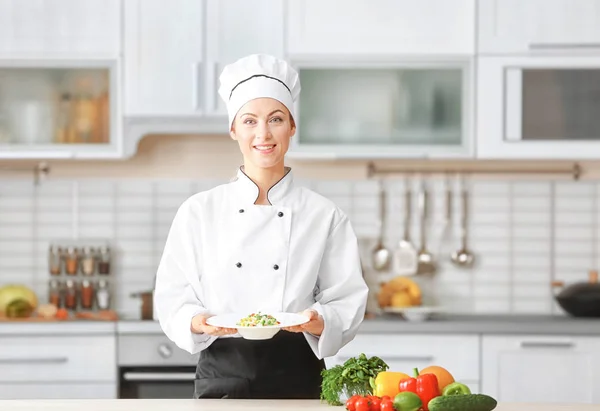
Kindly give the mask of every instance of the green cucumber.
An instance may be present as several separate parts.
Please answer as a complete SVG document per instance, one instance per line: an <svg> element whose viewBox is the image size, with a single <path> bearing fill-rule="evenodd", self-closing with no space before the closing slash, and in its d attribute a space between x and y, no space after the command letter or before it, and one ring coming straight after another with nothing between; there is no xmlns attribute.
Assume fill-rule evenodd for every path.
<svg viewBox="0 0 600 411"><path fill-rule="evenodd" d="M484 394L467 394L465 395L461 395L439 396L432 399L428 404L429 411L492 411L497 405L497 401L493 398Z"/></svg>

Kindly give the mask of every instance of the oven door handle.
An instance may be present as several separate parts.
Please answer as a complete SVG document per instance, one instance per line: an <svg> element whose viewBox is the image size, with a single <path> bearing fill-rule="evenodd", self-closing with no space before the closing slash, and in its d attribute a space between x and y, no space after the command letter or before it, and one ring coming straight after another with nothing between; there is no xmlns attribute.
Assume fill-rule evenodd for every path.
<svg viewBox="0 0 600 411"><path fill-rule="evenodd" d="M165 373L157 372L124 372L122 378L126 381L193 381L195 378L195 373L175 372L163 372Z"/></svg>

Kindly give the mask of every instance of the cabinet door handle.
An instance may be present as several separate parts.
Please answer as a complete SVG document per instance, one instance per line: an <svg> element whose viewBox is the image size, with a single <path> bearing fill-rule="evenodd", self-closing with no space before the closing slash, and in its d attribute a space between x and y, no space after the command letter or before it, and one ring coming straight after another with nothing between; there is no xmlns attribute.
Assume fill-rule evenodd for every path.
<svg viewBox="0 0 600 411"><path fill-rule="evenodd" d="M205 91L205 95L207 100L207 110L212 113L216 112L218 105L218 101L219 97L218 90L219 87L217 74L219 66L219 62L213 62L207 65L207 75L206 82L207 86Z"/></svg>
<svg viewBox="0 0 600 411"><path fill-rule="evenodd" d="M68 357L42 357L40 358L0 358L0 364L51 364L64 363L68 362Z"/></svg>
<svg viewBox="0 0 600 411"><path fill-rule="evenodd" d="M192 65L192 107L194 111L201 110L203 106L201 102L204 100L200 97L200 93L203 91L203 87L200 86L205 83L201 80L204 78L202 74L203 72L203 62L194 62Z"/></svg>
<svg viewBox="0 0 600 411"><path fill-rule="evenodd" d="M432 356L402 356L393 355L389 356L379 356L386 361L390 361L423 362L432 362L435 358ZM345 361L353 357L345 356L340 356L339 359Z"/></svg>
<svg viewBox="0 0 600 411"><path fill-rule="evenodd" d="M195 373L171 373L165 372L163 373L159 372L155 373L139 372L125 372L123 375L123 380L128 381L190 381L195 379Z"/></svg>
<svg viewBox="0 0 600 411"><path fill-rule="evenodd" d="M529 49L533 50L538 49L538 50L551 49L591 49L600 48L600 43L529 43Z"/></svg>
<svg viewBox="0 0 600 411"><path fill-rule="evenodd" d="M546 341L521 341L520 344L521 348L570 348L574 347L574 342Z"/></svg>

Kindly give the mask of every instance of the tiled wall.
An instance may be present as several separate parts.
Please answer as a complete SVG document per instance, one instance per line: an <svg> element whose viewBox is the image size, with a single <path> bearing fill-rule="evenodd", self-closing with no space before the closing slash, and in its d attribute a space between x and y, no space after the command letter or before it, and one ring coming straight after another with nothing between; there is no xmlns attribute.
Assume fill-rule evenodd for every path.
<svg viewBox="0 0 600 411"><path fill-rule="evenodd" d="M444 193L445 181L442 177L426 180L431 193L432 220L428 231L429 247L439 261L439 268L433 279L417 278L424 285L427 301L435 302L456 313L561 313L552 300L550 282L555 279L571 282L586 280L588 270L598 268L598 182L506 181L476 179L467 183L470 193L469 245L476 255L476 266L470 270L454 267L449 261L449 254L459 247L460 202L458 181L452 180L454 217L446 241L440 242L445 214ZM46 294L47 274L47 247L52 240L78 238L109 239L116 253L113 276L116 287L115 307L127 316L139 316L139 301L130 297L130 293L151 288L156 268L173 215L180 203L192 194L225 181L141 180L86 180L47 181L36 187L28 180L0 180L0 283L18 282L31 285L42 296ZM330 198L349 214L358 236L368 245L377 235L378 185L373 181L297 181ZM404 204L404 180L396 179L385 181L388 195L388 214L385 236L387 246L394 247L402 235ZM420 237L416 204L419 181L411 180L413 195L412 239L418 242ZM363 262L369 267L368 251ZM369 273L369 279L379 274Z"/></svg>

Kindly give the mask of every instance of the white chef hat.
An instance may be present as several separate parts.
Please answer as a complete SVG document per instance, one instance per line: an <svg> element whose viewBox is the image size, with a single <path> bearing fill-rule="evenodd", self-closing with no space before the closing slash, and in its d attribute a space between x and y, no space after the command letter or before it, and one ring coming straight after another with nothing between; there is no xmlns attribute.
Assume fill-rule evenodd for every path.
<svg viewBox="0 0 600 411"><path fill-rule="evenodd" d="M220 76L220 83L219 94L226 104L229 118L229 130L231 128L234 118L243 105L256 98L267 97L275 99L285 105L294 119L294 103L298 97L301 89L298 73L286 62L273 56L261 54L253 54L240 59L233 63L226 66Z"/></svg>

